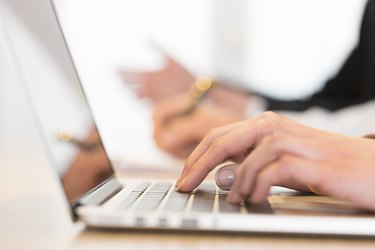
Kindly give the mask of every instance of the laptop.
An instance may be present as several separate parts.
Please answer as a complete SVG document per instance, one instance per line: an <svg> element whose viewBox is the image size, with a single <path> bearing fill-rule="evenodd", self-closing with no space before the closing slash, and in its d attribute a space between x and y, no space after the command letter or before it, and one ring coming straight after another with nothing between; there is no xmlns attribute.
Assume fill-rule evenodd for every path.
<svg viewBox="0 0 375 250"><path fill-rule="evenodd" d="M22 84L40 132L48 156L61 184L63 194L74 221L81 221L89 227L102 228L168 231L172 230L191 231L198 233L202 231L240 233L316 234L323 235L332 235L375 236L375 216L358 209L352 204L326 197L300 193L277 187L273 188L267 201L256 206L245 200L239 205L230 204L225 201L228 192L219 189L214 182L204 182L191 193L179 193L174 189L175 180L129 179L119 179L115 174L90 108L89 103L85 95L85 88L81 84L52 3L48 1L43 2L48 4L42 10L48 12L49 31L44 42L53 42L52 50L57 49L62 60L59 64L66 76L63 80L53 82L33 81L24 77ZM43 13L36 12L41 21Z"/></svg>

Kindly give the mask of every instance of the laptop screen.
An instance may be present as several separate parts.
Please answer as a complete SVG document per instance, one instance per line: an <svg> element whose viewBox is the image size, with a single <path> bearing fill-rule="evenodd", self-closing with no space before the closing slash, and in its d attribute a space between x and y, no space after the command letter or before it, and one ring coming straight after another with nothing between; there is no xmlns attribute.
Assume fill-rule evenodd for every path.
<svg viewBox="0 0 375 250"><path fill-rule="evenodd" d="M21 79L24 84L27 95L31 101L31 106L43 136L45 145L53 164L56 168L67 197L72 207L78 198L96 187L113 175L113 171L86 100L79 79L52 6L49 0L30 2L29 6L25 6L26 1L10 1L9 6L10 10L16 14L26 27L32 39L36 41L36 49L24 54L17 44L17 40L12 37L15 55L19 63ZM41 63L33 64L33 60L41 60ZM40 45L42 49L37 53L36 51Z"/></svg>

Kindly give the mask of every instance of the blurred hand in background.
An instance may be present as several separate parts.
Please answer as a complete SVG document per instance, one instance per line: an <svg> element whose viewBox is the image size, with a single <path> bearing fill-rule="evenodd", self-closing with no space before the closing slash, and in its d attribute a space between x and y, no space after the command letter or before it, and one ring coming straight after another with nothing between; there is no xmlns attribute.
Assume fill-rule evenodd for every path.
<svg viewBox="0 0 375 250"><path fill-rule="evenodd" d="M247 103L250 97L248 93L223 85L217 84L210 90L203 104L198 107L191 114L183 116L179 115L190 107L189 90L196 79L184 66L161 49L156 48L165 58L166 63L161 70L149 72L138 72L123 70L120 73L123 80L126 84L130 84L135 90L138 97L149 99L154 105L154 138L159 147L169 153L180 158L184 158L190 154L193 149L210 129L243 119L245 118L245 112Z"/></svg>
<svg viewBox="0 0 375 250"><path fill-rule="evenodd" d="M120 71L120 75L125 83L133 86L139 98L146 98L155 104L169 97L188 91L191 84L194 82L195 78L189 71L172 57L156 46L156 48L165 59L165 65L161 70L155 71L132 71L124 69Z"/></svg>
<svg viewBox="0 0 375 250"><path fill-rule="evenodd" d="M180 158L185 158L191 153L194 148L203 138L207 132L213 128L237 121L241 120L245 117L237 111L224 106L216 104L208 98L188 114L183 114L189 107L191 105L189 96L186 94L181 94L163 101L155 107L154 116L154 139L159 147L169 153Z"/></svg>

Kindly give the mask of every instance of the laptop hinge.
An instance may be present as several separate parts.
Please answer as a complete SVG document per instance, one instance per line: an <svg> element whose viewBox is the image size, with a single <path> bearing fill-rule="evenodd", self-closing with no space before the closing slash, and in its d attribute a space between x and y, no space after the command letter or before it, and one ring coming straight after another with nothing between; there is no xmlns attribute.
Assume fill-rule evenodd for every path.
<svg viewBox="0 0 375 250"><path fill-rule="evenodd" d="M80 199L78 203L78 206L85 205L98 205L102 204L109 199L118 193L123 187L123 185L114 178L112 178L103 183L103 184Z"/></svg>

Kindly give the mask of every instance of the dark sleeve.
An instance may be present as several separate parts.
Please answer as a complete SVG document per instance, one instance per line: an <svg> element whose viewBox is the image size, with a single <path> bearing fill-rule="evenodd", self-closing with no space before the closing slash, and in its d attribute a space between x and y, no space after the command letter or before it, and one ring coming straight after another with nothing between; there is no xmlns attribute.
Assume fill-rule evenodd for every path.
<svg viewBox="0 0 375 250"><path fill-rule="evenodd" d="M370 0L367 4L361 27L359 43L348 58L336 76L325 84L324 88L307 99L306 100L284 101L271 98L265 97L269 104L268 110L280 110L303 111L313 106L320 107L333 111L352 105L363 103L372 99L375 97L375 10L375 0Z"/></svg>

